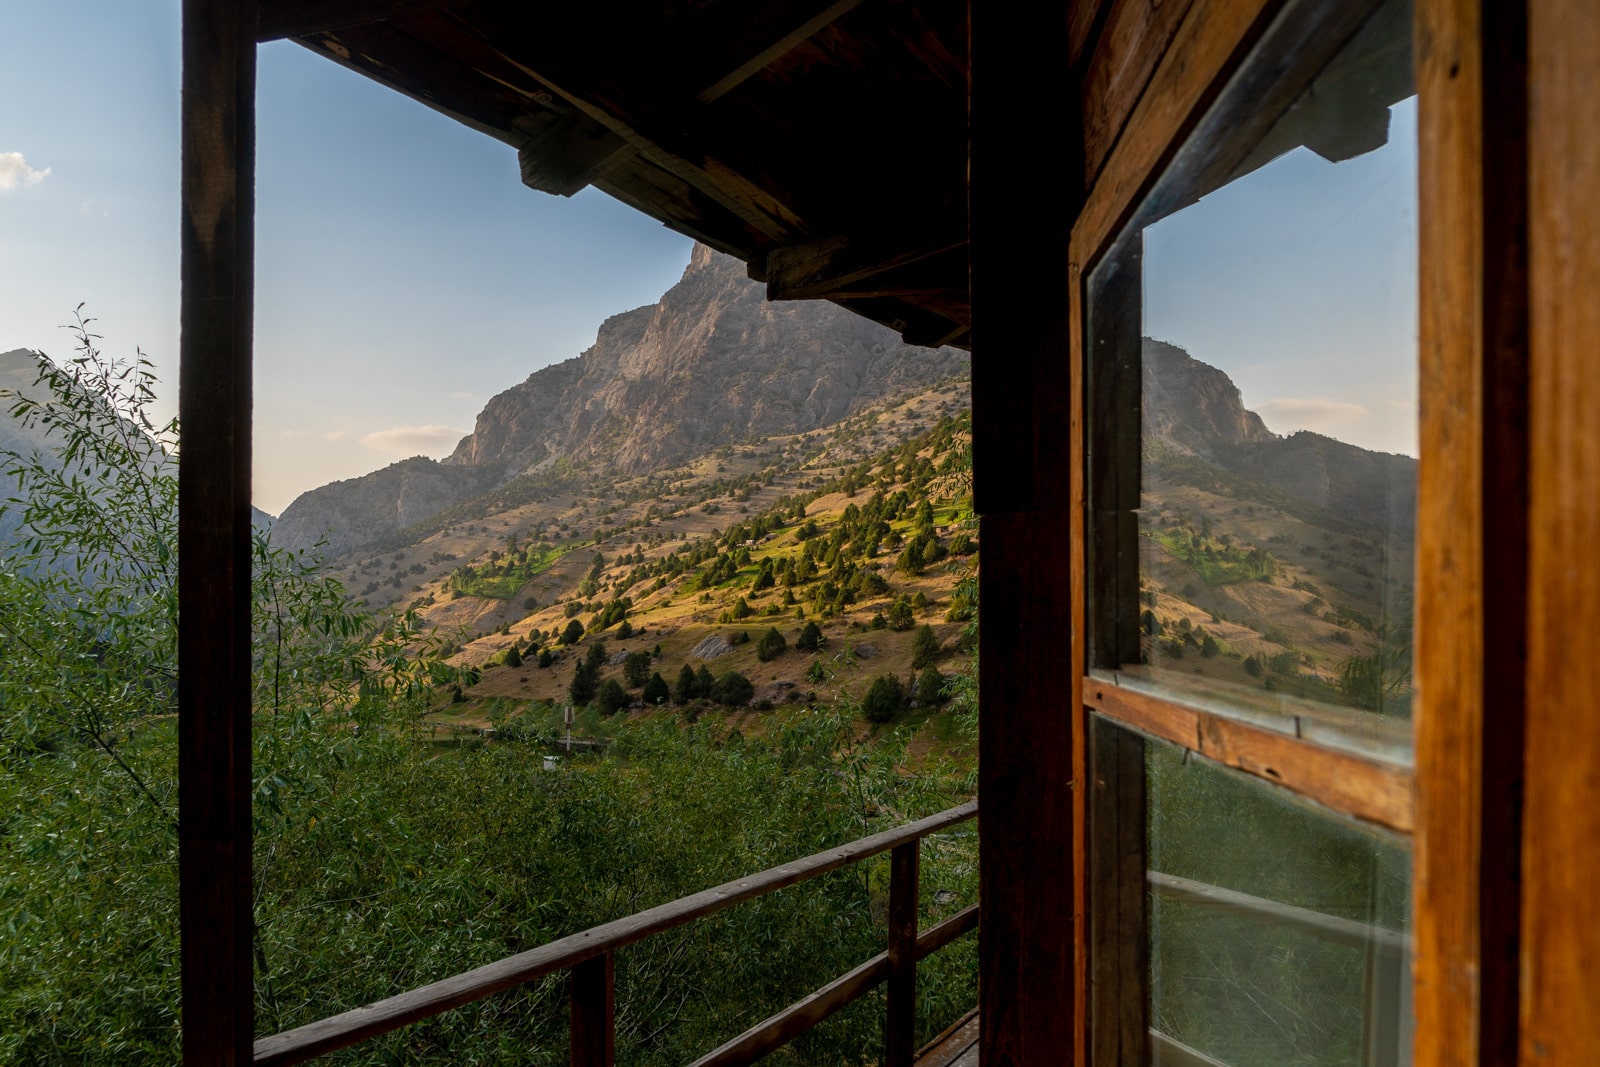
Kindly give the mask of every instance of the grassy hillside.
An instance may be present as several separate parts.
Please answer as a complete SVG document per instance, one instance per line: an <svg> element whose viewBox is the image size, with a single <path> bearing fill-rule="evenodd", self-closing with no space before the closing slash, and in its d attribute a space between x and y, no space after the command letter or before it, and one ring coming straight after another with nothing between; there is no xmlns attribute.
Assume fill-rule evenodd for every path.
<svg viewBox="0 0 1600 1067"><path fill-rule="evenodd" d="M646 706L642 681L657 672L671 689L685 666L718 677L736 671L752 683L749 699L733 707L700 700L686 706L689 717L714 708L735 730L760 732L771 708L863 698L878 676L894 675L910 697L894 722L929 723L918 749L945 749L955 736L940 695L913 692L929 653L927 628L937 645L936 668L945 676L966 670L970 596L957 588L975 574L977 543L970 493L970 442L967 383L957 379L891 402L824 430L727 446L688 464L629 480L556 466L458 506L410 531L331 563L346 587L376 607L410 607L452 650L448 662L463 671L462 683L441 685L433 718L451 728L503 725L525 714L542 721L573 700L573 676L598 644L604 651L595 686L614 681L624 689L627 713L643 718L684 706L671 699ZM798 648L808 623L820 630L820 648ZM783 651L761 643L771 629L782 637Z"/></svg>

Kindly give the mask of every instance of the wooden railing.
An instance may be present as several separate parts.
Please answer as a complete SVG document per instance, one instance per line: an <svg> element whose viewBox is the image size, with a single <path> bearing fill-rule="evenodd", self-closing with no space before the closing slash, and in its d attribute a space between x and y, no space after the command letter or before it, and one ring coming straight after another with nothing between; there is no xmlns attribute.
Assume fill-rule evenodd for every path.
<svg viewBox="0 0 1600 1067"><path fill-rule="evenodd" d="M915 963L978 926L978 905L973 905L922 932L917 929L920 839L976 817L976 800L936 815L636 913L458 975L361 1007L255 1041L254 1064L275 1066L299 1063L560 971L570 971L570 1063L576 1067L609 1067L614 1058L614 962L616 950L696 919L888 851L891 855L887 950L697 1060L693 1067L726 1067L750 1063L789 1042L884 981L888 980L884 1067L910 1067L914 1055Z"/></svg>

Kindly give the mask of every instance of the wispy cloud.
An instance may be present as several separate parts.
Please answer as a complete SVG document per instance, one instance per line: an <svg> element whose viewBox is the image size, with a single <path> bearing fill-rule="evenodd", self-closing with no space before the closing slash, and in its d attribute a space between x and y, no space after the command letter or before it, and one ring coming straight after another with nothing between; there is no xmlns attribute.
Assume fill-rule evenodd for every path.
<svg viewBox="0 0 1600 1067"><path fill-rule="evenodd" d="M98 208L94 200L87 200L82 203L79 208L80 215L87 217L97 217L101 219L108 219L111 214L110 209Z"/></svg>
<svg viewBox="0 0 1600 1067"><path fill-rule="evenodd" d="M1366 407L1355 403L1327 398L1279 398L1256 405L1254 409L1272 428L1280 432L1305 429L1320 432L1327 432L1360 420L1372 414Z"/></svg>
<svg viewBox="0 0 1600 1067"><path fill-rule="evenodd" d="M9 192L21 187L36 185L51 175L51 168L35 169L28 165L23 154L19 152L0 152L0 192Z"/></svg>
<svg viewBox="0 0 1600 1067"><path fill-rule="evenodd" d="M359 439L360 444L373 450L401 456L408 456L420 454L429 455L450 451L466 432L445 425L428 424L424 425L403 425L368 433Z"/></svg>

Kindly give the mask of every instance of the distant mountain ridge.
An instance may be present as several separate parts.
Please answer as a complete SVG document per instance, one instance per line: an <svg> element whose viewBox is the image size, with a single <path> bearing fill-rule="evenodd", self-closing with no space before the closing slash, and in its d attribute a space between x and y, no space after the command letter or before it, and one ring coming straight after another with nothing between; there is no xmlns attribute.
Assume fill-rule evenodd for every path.
<svg viewBox="0 0 1600 1067"><path fill-rule="evenodd" d="M1410 532L1415 526L1417 461L1412 457L1373 451L1307 430L1280 437L1269 430L1257 414L1244 407L1239 390L1224 372L1193 358L1182 348L1145 337L1143 344L1144 439L1200 458L1220 468L1254 480L1304 502L1367 524Z"/></svg>
<svg viewBox="0 0 1600 1067"><path fill-rule="evenodd" d="M330 557L394 532L517 477L561 461L580 467L634 474L660 469L741 440L811 430L838 422L875 401L966 372L969 356L953 349L930 350L906 346L892 331L826 302L770 303L739 261L697 245L681 279L657 303L615 315L600 325L595 344L577 357L535 372L488 402L468 434L444 462L417 456L379 471L309 491L290 504L273 528L278 542L303 548L323 539Z"/></svg>

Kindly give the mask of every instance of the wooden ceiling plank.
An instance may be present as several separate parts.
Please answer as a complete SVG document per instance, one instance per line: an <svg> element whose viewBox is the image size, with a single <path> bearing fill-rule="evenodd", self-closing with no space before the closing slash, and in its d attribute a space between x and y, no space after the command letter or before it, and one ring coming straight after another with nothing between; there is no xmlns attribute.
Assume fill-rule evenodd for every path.
<svg viewBox="0 0 1600 1067"><path fill-rule="evenodd" d="M257 38L258 43L351 28L419 13L439 10L458 0L261 0Z"/></svg>

